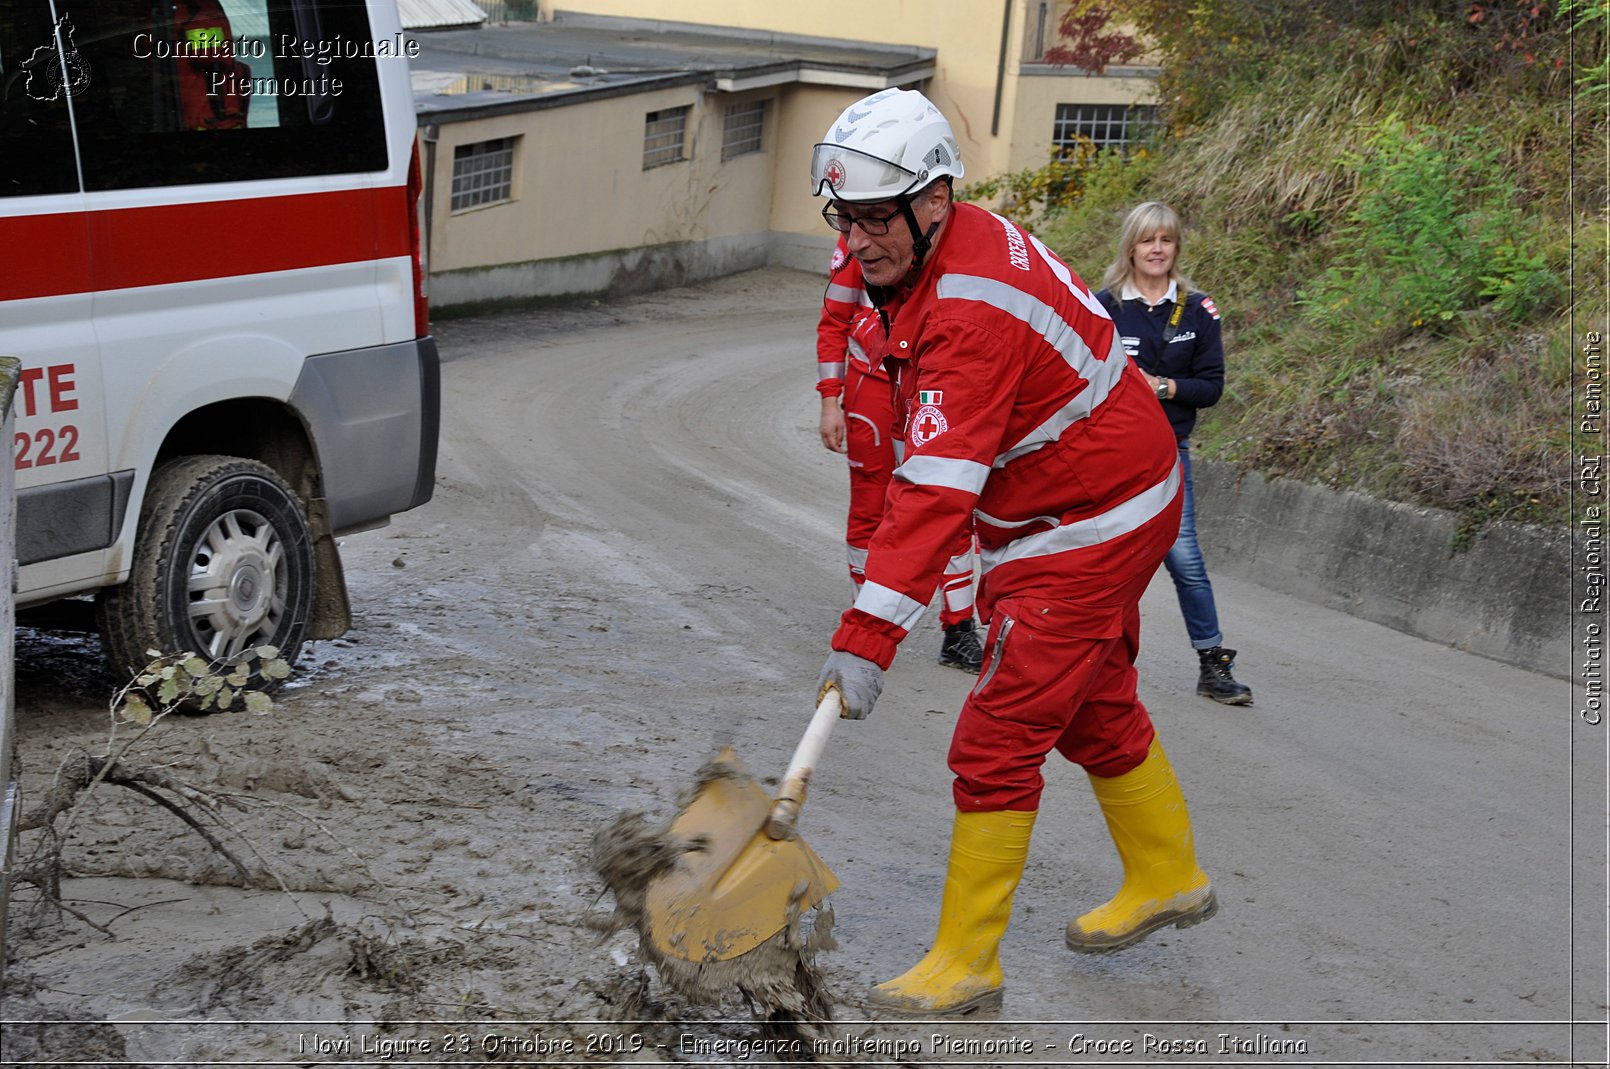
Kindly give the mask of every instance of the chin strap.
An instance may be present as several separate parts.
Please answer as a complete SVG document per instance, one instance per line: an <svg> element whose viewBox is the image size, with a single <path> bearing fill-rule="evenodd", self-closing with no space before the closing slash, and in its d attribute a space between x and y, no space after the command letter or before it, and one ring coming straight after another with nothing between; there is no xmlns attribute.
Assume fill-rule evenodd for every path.
<svg viewBox="0 0 1610 1069"><path fill-rule="evenodd" d="M925 232L921 231L910 202L910 198L901 198L901 211L913 237L913 262L908 274L914 274L922 268L927 253L931 250L933 239L941 223L936 220Z"/></svg>

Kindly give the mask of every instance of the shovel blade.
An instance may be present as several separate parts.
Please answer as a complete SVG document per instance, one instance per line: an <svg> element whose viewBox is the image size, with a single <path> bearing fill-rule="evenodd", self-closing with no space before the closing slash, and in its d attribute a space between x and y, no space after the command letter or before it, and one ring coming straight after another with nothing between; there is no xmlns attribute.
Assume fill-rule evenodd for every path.
<svg viewBox="0 0 1610 1069"><path fill-rule="evenodd" d="M705 847L682 854L675 866L649 885L645 902L650 941L656 950L667 957L695 963L730 960L752 950L788 926L791 908L806 909L818 904L839 885L836 876L802 839L774 841L762 831L773 801L746 772L730 747L719 754L715 762L728 768L706 778L697 795L670 826L673 836L688 841L703 839Z"/></svg>

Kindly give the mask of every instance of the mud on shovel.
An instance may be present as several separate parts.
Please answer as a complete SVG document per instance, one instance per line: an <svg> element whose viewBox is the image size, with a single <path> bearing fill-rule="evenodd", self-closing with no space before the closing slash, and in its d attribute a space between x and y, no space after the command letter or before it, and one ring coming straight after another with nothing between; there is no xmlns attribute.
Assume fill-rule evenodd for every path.
<svg viewBox="0 0 1610 1069"><path fill-rule="evenodd" d="M701 848L688 851L648 886L645 899L646 937L664 958L697 964L729 961L753 950L783 930L801 911L816 906L839 885L836 877L812 849L796 835L795 827L815 765L842 707L839 691L833 687L821 700L795 752L774 800L746 773L731 747L724 748L705 770L699 792L671 824L668 832L677 839L702 842Z"/></svg>

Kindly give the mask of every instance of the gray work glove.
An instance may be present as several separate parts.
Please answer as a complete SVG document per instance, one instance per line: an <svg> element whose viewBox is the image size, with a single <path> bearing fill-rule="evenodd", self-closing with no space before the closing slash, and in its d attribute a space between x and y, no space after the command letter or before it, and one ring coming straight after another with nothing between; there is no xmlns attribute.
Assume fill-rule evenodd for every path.
<svg viewBox="0 0 1610 1069"><path fill-rule="evenodd" d="M839 691L841 699L841 718L859 720L867 718L881 692L884 672L878 665L871 661L844 651L832 651L825 662L819 679L818 702L825 696L829 687L834 687Z"/></svg>

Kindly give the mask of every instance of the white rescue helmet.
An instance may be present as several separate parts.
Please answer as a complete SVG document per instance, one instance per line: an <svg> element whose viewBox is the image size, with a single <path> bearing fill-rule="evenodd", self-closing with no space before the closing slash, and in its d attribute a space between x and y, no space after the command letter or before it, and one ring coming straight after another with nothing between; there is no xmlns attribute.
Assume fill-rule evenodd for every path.
<svg viewBox="0 0 1610 1069"><path fill-rule="evenodd" d="M909 196L939 177L962 178L964 171L957 140L946 117L919 91L889 88L864 98L844 110L814 149L811 166L813 195L841 201L870 203Z"/></svg>

